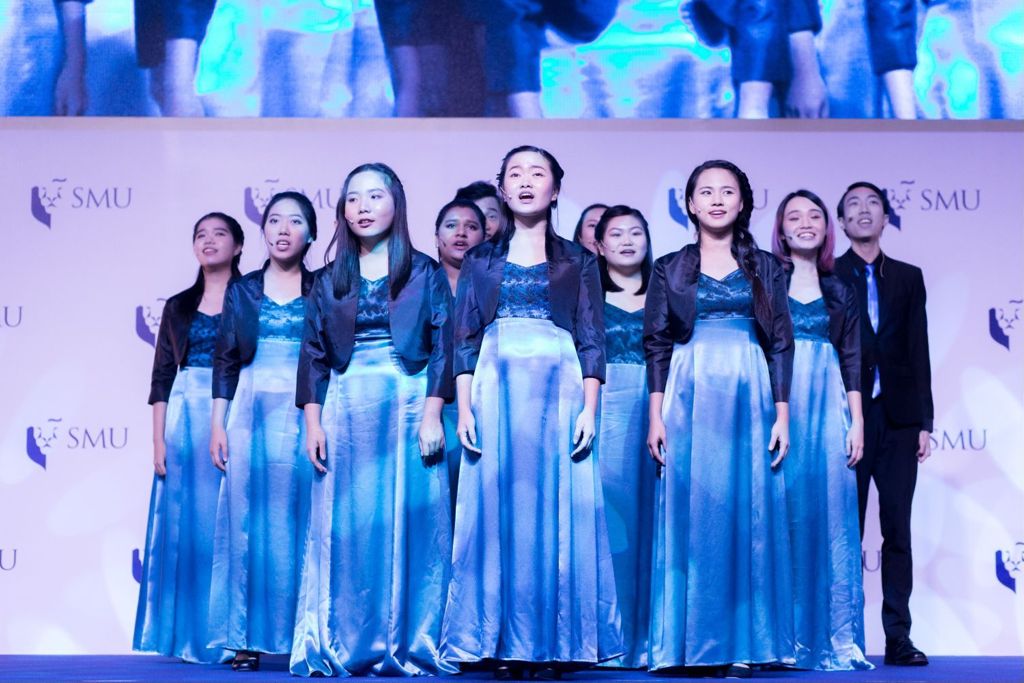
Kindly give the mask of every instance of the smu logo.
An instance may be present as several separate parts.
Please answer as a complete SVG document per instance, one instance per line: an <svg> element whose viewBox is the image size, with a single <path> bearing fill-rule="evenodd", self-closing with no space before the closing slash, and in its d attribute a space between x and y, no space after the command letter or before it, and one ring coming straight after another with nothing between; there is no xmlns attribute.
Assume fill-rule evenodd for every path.
<svg viewBox="0 0 1024 683"><path fill-rule="evenodd" d="M989 332L992 339L1006 349L1010 351L1010 335L1021 319L1021 308L1024 303L1024 299L1009 300L1007 306L989 309Z"/></svg>
<svg viewBox="0 0 1024 683"><path fill-rule="evenodd" d="M1016 593L1017 582L1024 577L1024 542L1017 542L1011 550L1000 550L995 553L995 571L997 580L1012 591Z"/></svg>
<svg viewBox="0 0 1024 683"><path fill-rule="evenodd" d="M23 306L4 305L0 307L0 328L15 328L21 325L23 318Z"/></svg>
<svg viewBox="0 0 1024 683"><path fill-rule="evenodd" d="M953 431L949 431L942 429L936 429L930 436L931 447L933 451L959 450L964 451L983 451L987 445L987 429L983 428L979 429L970 428Z"/></svg>
<svg viewBox="0 0 1024 683"><path fill-rule="evenodd" d="M916 180L902 179L894 186L884 188L888 196L892 210L889 216L889 221L896 229L901 229L901 215L912 209L927 212L964 212L978 211L981 204L981 191L977 188L916 188Z"/></svg>
<svg viewBox="0 0 1024 683"><path fill-rule="evenodd" d="M26 430L26 454L30 460L45 470L50 457L56 449L73 450L123 450L128 444L128 427L93 426L89 427L73 426L64 426L62 418L49 418L45 423L29 426Z"/></svg>
<svg viewBox="0 0 1024 683"><path fill-rule="evenodd" d="M67 185L67 178L52 178L49 184L34 186L31 190L31 213L34 219L51 230L54 213L58 213L66 209L78 210L83 209L126 209L131 207L133 188L129 186L120 187L114 186L109 187L71 186Z"/></svg>
<svg viewBox="0 0 1024 683"><path fill-rule="evenodd" d="M0 571L12 571L15 567L17 563L17 549L8 549L0 548Z"/></svg>
<svg viewBox="0 0 1024 683"><path fill-rule="evenodd" d="M301 188L281 183L279 179L266 179L261 186L252 186L244 188L244 212L247 218L256 225L261 225L263 213L271 199L277 193L287 191L297 191L306 195L317 210L334 211L337 205L340 188L323 187L315 189L311 192Z"/></svg>
<svg viewBox="0 0 1024 683"><path fill-rule="evenodd" d="M672 187L667 190L668 212L670 217L682 227L689 227L689 219L686 212L686 204L685 187ZM769 201L769 192L767 188L759 190L755 189L753 191L755 211L762 210L768 207Z"/></svg>
<svg viewBox="0 0 1024 683"><path fill-rule="evenodd" d="M157 299L154 305L140 305L135 308L135 331L138 338L152 346L155 347L158 332L162 316L162 312L165 299Z"/></svg>
<svg viewBox="0 0 1024 683"><path fill-rule="evenodd" d="M132 551L131 573L136 583L141 584L143 565L141 557L140 550L137 548Z"/></svg>

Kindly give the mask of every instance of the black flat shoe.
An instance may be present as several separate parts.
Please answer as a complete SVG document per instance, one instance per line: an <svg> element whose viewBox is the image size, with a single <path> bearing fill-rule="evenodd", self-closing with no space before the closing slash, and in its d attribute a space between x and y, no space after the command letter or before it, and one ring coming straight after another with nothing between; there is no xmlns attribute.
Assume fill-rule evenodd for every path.
<svg viewBox="0 0 1024 683"><path fill-rule="evenodd" d="M494 678L497 680L520 680L524 679L524 669L521 667L502 663L495 666L493 672Z"/></svg>
<svg viewBox="0 0 1024 683"><path fill-rule="evenodd" d="M238 651L231 663L232 669L236 671L259 671L259 653Z"/></svg>
<svg viewBox="0 0 1024 683"><path fill-rule="evenodd" d="M532 678L540 680L562 680L562 671L554 667L548 666L543 666L532 672Z"/></svg>
<svg viewBox="0 0 1024 683"><path fill-rule="evenodd" d="M734 663L723 669L723 678L742 679L752 678L752 668L748 665Z"/></svg>
<svg viewBox="0 0 1024 683"><path fill-rule="evenodd" d="M901 638L886 642L884 661L885 665L904 666L925 666L929 663L926 655L920 650L916 648L909 637Z"/></svg>

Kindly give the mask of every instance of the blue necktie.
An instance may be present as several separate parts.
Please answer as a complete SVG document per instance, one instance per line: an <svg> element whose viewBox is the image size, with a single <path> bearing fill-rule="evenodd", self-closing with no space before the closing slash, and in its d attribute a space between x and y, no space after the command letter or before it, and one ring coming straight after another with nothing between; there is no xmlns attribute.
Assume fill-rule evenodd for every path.
<svg viewBox="0 0 1024 683"><path fill-rule="evenodd" d="M879 317L879 307L877 283L874 274L874 264L865 264L866 287L868 316L872 328L877 334ZM880 376L879 371L876 365L873 387L871 397L876 398L880 393Z"/></svg>

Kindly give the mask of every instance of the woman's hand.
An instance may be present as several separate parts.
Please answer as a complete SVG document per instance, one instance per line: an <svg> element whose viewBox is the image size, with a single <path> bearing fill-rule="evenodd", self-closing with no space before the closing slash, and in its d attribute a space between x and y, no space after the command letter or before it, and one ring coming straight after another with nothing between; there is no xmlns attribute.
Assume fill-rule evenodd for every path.
<svg viewBox="0 0 1024 683"><path fill-rule="evenodd" d="M771 465L772 469L778 467L788 453L790 444L789 431L789 407L787 402L779 402L775 404L776 406L777 416L770 433L770 440L768 446L769 451L777 451L778 455L772 460Z"/></svg>
<svg viewBox="0 0 1024 683"><path fill-rule="evenodd" d="M481 450L477 445L477 439L475 419L471 409L463 409L460 405L457 431L460 442L464 448L477 454L482 454Z"/></svg>
<svg viewBox="0 0 1024 683"><path fill-rule="evenodd" d="M418 435L421 459L428 460L433 458L445 449L444 432L441 420L439 416L431 415L425 413L421 421Z"/></svg>
<svg viewBox="0 0 1024 683"><path fill-rule="evenodd" d="M650 420L647 441L647 445L650 455L659 465L664 466L665 462L664 453L667 449L666 442L666 429L660 414Z"/></svg>
<svg viewBox="0 0 1024 683"><path fill-rule="evenodd" d="M325 464L327 459L326 438L326 434L318 421L315 425L307 425L306 432L306 448L308 458L318 472L322 473L326 473L327 469Z"/></svg>
<svg viewBox="0 0 1024 683"><path fill-rule="evenodd" d="M847 467L852 468L862 459L864 447L864 426L862 421L854 419L847 433L846 443L848 460Z"/></svg>
<svg viewBox="0 0 1024 683"><path fill-rule="evenodd" d="M665 465L664 454L667 448L666 430L662 416L664 397L664 392L652 392L649 397L649 427L647 441L648 451L652 458L661 466Z"/></svg>
<svg viewBox="0 0 1024 683"><path fill-rule="evenodd" d="M573 440L575 447L569 456L574 460L581 454L585 452L592 445L596 432L596 422L595 411L589 407L585 407L578 416L575 425Z"/></svg>
<svg viewBox="0 0 1024 683"><path fill-rule="evenodd" d="M153 461L155 473L161 477L166 475L166 444L163 438L159 438L154 441L154 456Z"/></svg>
<svg viewBox="0 0 1024 683"><path fill-rule="evenodd" d="M226 432L224 428L220 426L214 426L211 428L210 451L211 459L215 467L222 471L226 471L226 465L228 458L228 446Z"/></svg>

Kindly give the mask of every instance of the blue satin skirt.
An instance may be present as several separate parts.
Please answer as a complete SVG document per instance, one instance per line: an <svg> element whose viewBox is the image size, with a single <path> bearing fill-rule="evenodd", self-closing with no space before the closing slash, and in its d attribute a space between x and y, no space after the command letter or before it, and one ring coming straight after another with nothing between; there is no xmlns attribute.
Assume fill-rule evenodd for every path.
<svg viewBox="0 0 1024 683"><path fill-rule="evenodd" d="M650 611L650 590L652 535L656 466L646 447L648 424L648 396L645 366L615 363L607 366L606 382L601 391L601 405L597 449L605 503L605 510L617 592L617 602L621 617L624 654L606 664L629 668L646 668Z"/></svg>
<svg viewBox="0 0 1024 683"><path fill-rule="evenodd" d="M462 663L484 659L596 663L622 654L620 625L599 470L594 453L575 461L570 458L575 422L583 406L583 386L579 360L570 333L545 320L501 318L485 330L473 383L472 400L481 455L464 451L460 469L451 579L443 628L442 657Z"/></svg>
<svg viewBox="0 0 1024 683"><path fill-rule="evenodd" d="M463 448L457 434L458 416L457 400L445 405L443 411L443 424L445 432L445 461L448 472L452 514L453 520L457 494L458 478Z"/></svg>
<svg viewBox="0 0 1024 683"><path fill-rule="evenodd" d="M220 648L210 648L209 608L214 540L214 521L222 475L209 460L212 369L187 367L178 371L168 400L164 436L166 447L166 476L154 476L133 645L133 650L177 657L190 662L207 663L222 661L228 656Z"/></svg>
<svg viewBox="0 0 1024 683"><path fill-rule="evenodd" d="M745 663L793 663L793 621L789 534L782 467L773 472L768 444L775 416L767 365L750 318L697 321L691 341L673 350L663 407L667 439L666 465L656 488L649 664L652 671L669 667Z"/></svg>
<svg viewBox="0 0 1024 683"><path fill-rule="evenodd" d="M326 436L328 473L315 476L312 487L312 512L290 669L296 675L411 675L455 672L455 668L440 661L438 655L443 610L449 576L452 527L447 469L441 457L429 463L420 456L418 435L427 387L426 370L410 376L402 369L390 340L357 342L345 373L332 372L321 419Z"/></svg>
<svg viewBox="0 0 1024 683"><path fill-rule="evenodd" d="M228 649L283 654L290 652L294 628L302 554L309 517L309 499L313 468L306 457L303 414L294 406L299 342L261 338L253 362L242 369L227 418L228 462L218 504L215 545L213 594L211 598L211 626L216 634L215 644Z"/></svg>
<svg viewBox="0 0 1024 683"><path fill-rule="evenodd" d="M848 404L836 351L830 342L797 338L790 401L791 451L784 462L792 555L796 667L809 669L828 670L871 669L864 653L864 638L862 569L856 472L846 467L846 436L850 420Z"/></svg>

